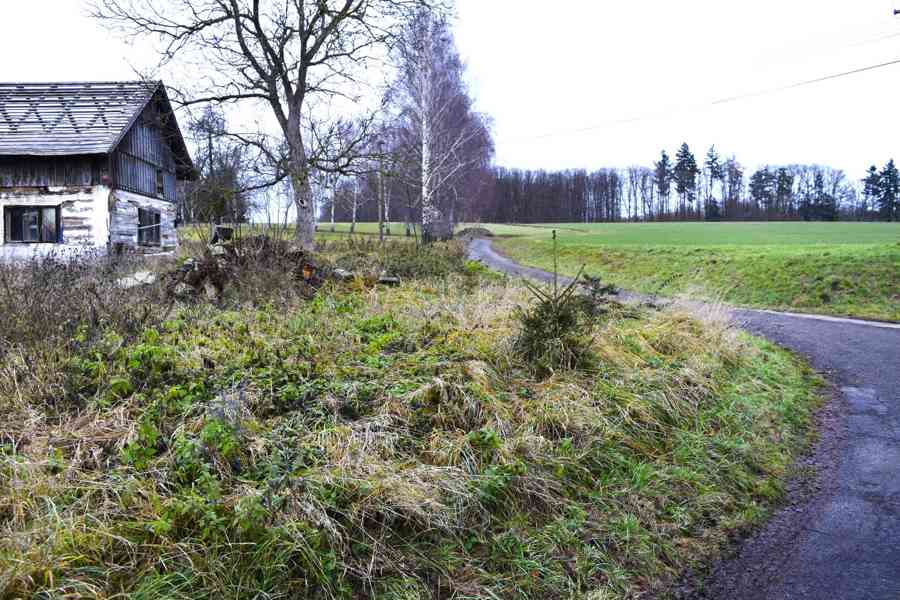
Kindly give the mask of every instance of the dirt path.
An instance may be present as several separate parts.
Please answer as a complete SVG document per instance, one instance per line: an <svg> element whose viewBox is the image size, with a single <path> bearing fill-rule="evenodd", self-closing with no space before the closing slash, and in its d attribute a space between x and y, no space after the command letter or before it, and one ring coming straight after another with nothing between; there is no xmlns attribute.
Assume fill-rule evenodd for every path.
<svg viewBox="0 0 900 600"><path fill-rule="evenodd" d="M679 597L724 600L830 600L900 600L900 325L733 308L734 319L747 330L806 356L814 368L826 375L839 391L819 416L820 441L803 466L815 467L816 475L810 481L793 483L786 505L757 533L740 544L733 557L717 561L706 581L681 591ZM473 240L468 248L470 256L501 272L547 281L553 279L550 273L518 264L494 251L489 240Z"/></svg>

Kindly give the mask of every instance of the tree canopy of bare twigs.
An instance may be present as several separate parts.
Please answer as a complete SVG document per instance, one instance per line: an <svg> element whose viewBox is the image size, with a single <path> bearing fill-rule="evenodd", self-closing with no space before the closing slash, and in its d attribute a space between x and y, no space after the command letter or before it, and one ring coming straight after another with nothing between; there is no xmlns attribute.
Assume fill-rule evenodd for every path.
<svg viewBox="0 0 900 600"><path fill-rule="evenodd" d="M467 181L471 183L480 171L488 168L493 152L493 144L486 117L476 112L463 78L464 66L456 50L449 24L443 16L430 11L420 11L415 18L408 21L395 54L400 74L393 90L393 101L399 109L403 159L396 161L413 167L412 172L418 181L423 241L428 241L452 236L456 208Z"/></svg>
<svg viewBox="0 0 900 600"><path fill-rule="evenodd" d="M169 0L162 4L154 0L94 0L93 16L132 36L149 36L159 43L162 64L184 59L192 63L193 83L172 94L181 105L255 102L266 106L281 134L274 138L264 130L229 133L266 159L271 168L270 184L289 179L297 215L296 238L302 245L311 246L315 227L315 204L311 186L311 172L316 169L336 171L350 170L371 119L362 119L363 125L355 128L359 136L348 141L341 133L347 122L322 123L310 117L309 108L318 101L343 98L356 101L365 68L384 57L397 39L396 33L411 14L438 9L440 0Z"/></svg>

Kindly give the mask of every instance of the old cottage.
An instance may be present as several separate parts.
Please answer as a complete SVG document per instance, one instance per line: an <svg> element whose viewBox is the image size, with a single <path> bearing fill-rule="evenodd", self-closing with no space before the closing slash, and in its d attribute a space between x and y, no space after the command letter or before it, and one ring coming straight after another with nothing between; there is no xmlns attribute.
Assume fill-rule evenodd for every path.
<svg viewBox="0 0 900 600"><path fill-rule="evenodd" d="M86 249L119 250L126 248L174 248L178 244L175 220L179 180L190 179L195 170L162 82L138 82L100 83L0 83L0 258L27 257L50 251L75 252Z"/></svg>

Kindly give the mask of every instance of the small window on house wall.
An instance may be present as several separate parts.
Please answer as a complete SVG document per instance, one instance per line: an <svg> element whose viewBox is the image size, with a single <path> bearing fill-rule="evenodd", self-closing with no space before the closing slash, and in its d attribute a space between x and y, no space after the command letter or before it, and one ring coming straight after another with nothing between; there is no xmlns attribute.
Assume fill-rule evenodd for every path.
<svg viewBox="0 0 900 600"><path fill-rule="evenodd" d="M164 198L165 196L165 184L164 171L161 169L156 169L156 193L157 197Z"/></svg>
<svg viewBox="0 0 900 600"><path fill-rule="evenodd" d="M139 225L138 232L138 244L143 245L156 246L160 245L161 241L160 213L154 211L139 209L138 214Z"/></svg>
<svg viewBox="0 0 900 600"><path fill-rule="evenodd" d="M59 207L41 207L27 206L25 207L5 207L4 212L4 238L6 243L58 243L60 236L59 224L60 222Z"/></svg>

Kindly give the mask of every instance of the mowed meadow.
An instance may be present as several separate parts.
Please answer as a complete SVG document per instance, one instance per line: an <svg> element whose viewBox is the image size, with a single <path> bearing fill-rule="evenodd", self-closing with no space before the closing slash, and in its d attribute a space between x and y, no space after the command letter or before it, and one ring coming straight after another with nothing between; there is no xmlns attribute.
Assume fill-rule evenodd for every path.
<svg viewBox="0 0 900 600"><path fill-rule="evenodd" d="M598 275L626 289L669 296L682 295L704 299L714 299L745 306L900 321L900 223L860 223L751 222L745 223L668 223L516 225L487 225L498 237L493 246L523 264L553 269L553 228L557 231L558 262L561 273L574 275L583 264L589 274Z"/></svg>

